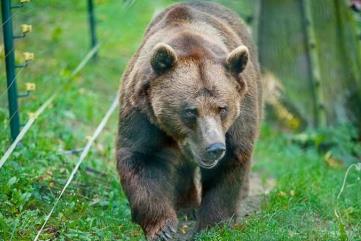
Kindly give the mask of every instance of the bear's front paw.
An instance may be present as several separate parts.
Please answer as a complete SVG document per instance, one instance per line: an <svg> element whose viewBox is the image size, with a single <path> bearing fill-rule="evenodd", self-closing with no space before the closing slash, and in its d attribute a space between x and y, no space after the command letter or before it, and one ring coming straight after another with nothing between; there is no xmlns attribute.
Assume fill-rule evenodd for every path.
<svg viewBox="0 0 361 241"><path fill-rule="evenodd" d="M159 224L161 225L158 225L148 232L147 239L147 240L152 241L167 241L174 240L177 228L177 224L178 224L177 220L173 220L169 219Z"/></svg>

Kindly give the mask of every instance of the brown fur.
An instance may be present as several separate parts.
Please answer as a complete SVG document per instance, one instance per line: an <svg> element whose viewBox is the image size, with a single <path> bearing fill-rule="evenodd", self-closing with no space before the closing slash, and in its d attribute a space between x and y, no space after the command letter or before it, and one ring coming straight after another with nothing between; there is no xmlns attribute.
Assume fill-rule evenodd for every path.
<svg viewBox="0 0 361 241"><path fill-rule="evenodd" d="M217 4L200 2L174 5L162 12L152 21L145 34L143 43L132 58L124 75L121 90L119 132L117 146L117 165L123 188L130 202L133 220L141 225L148 239L154 239L168 228L177 226L177 212L181 208L187 208L193 205L199 206L198 228L202 229L236 216L238 211L240 200L246 196L248 191L248 176L253 148L261 116L262 104L262 95L256 50L251 41L247 28L235 13ZM180 114L183 103L190 103L197 107L200 126L208 117L224 132L227 151L225 155L213 169L201 169L201 200L198 200L197 188L194 179L197 165L185 151L184 143L188 140L196 141L197 151L205 147L205 140L201 136L201 129L182 119ZM151 64L154 49L161 42L172 48L176 61L165 73L155 71ZM227 69L227 55L240 46L245 46L249 53L248 63L241 74L232 73L232 66ZM228 111L225 117L221 116L218 111L223 105L227 105Z"/></svg>

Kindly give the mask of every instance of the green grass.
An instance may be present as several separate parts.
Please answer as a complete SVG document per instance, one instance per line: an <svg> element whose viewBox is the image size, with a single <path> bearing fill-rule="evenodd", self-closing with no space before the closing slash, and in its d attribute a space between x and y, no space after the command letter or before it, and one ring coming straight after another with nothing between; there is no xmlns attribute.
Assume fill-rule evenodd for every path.
<svg viewBox="0 0 361 241"><path fill-rule="evenodd" d="M98 35L102 43L98 61L90 63L55 100L51 106L39 118L14 153L0 170L0 240L32 240L40 227L65 183L79 156L67 155L63 151L82 148L109 107L118 87L121 73L130 57L141 40L144 29L155 11L167 6L171 1L137 1L130 9L125 9L121 1L97 0ZM348 139L351 134L343 127L337 128L341 131L323 130L311 135L304 133L308 142L300 141L300 136L282 133L265 124L256 152L254 170L260 173L265 182L271 178L276 181L276 187L270 194L267 202L263 203L261 211L235 227L220 226L200 235L196 240L347 240L361 240L361 174L354 169L350 172L345 189L337 203L336 197L340 189L345 171L345 166L327 164L324 150L319 145L333 136L332 149L328 148L337 158L349 164L356 161L352 158L361 148ZM115 113L82 165L77 175L62 198L44 230L41 240L143 240L140 227L130 222L130 212L127 201L121 189L115 168L114 149L117 116ZM69 74L89 50L89 41L85 1L57 1L50 3L43 1L33 1L24 9L15 11L15 26L25 22L33 25L34 30L26 39L17 41L16 55L21 63L21 51L33 51L36 55L36 60L18 76L18 87L22 92L26 82L36 82L37 89L30 97L20 100L22 124L26 122L29 113L34 112L59 86L63 86ZM7 105L4 80L0 87L0 156L10 144ZM0 51L0 79L5 79L3 57ZM334 215L335 208L341 214L341 220ZM95 174L88 169L95 170L106 175Z"/></svg>

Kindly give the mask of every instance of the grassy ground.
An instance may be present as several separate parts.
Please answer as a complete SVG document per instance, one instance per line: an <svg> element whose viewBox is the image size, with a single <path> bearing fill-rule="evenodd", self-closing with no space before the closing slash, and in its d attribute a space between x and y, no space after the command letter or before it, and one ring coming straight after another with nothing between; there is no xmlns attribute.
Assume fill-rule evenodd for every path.
<svg viewBox="0 0 361 241"><path fill-rule="evenodd" d="M127 61L138 45L145 27L155 11L167 5L170 1L138 1L128 9L121 1L97 0L98 33L102 44L98 61L90 63L55 100L38 120L25 137L22 144L0 170L0 240L32 240L60 192L79 156L66 154L64 151L82 148L109 106L118 88L120 75ZM261 174L265 182L273 181L276 185L260 212L235 227L220 226L200 235L198 240L361 240L361 173L351 169L344 191L337 201L336 197L341 186L346 169L341 160L349 164L356 161L353 156L360 154L360 148L351 141L353 134L348 127L340 127L335 130L325 130L299 135L285 134L265 124L257 147L254 170ZM114 161L114 142L116 131L116 113L112 118L81 167L76 177L64 195L44 231L41 240L143 240L142 233L139 227L131 223L129 207L120 187ZM88 51L88 39L87 18L84 1L56 1L50 3L43 1L34 1L22 10L15 10L15 27L24 22L33 24L34 31L27 39L17 41L18 62L22 61L21 52L27 50L35 52L36 60L18 75L18 88L23 91L26 82L36 83L37 89L30 97L20 100L22 124L28 119L28 114L37 109L58 87L63 85L69 74ZM0 155L9 147L5 80L0 87ZM0 50L0 78L4 80L3 53ZM338 219L335 214L335 209L340 214Z"/></svg>

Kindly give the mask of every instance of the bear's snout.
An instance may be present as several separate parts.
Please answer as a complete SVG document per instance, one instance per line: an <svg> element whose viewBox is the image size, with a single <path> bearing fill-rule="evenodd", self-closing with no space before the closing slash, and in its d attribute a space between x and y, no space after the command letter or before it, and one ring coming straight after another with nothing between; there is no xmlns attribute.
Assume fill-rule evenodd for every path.
<svg viewBox="0 0 361 241"><path fill-rule="evenodd" d="M226 148L224 144L222 143L217 143L210 145L206 150L206 154L207 160L211 161L215 161L221 159L223 157L226 150Z"/></svg>
<svg viewBox="0 0 361 241"><path fill-rule="evenodd" d="M214 143L216 144L212 144L206 148L206 151L204 155L204 158L200 160L200 166L207 169L210 169L216 166L220 160L224 157L226 151L226 147L225 144L221 143Z"/></svg>

